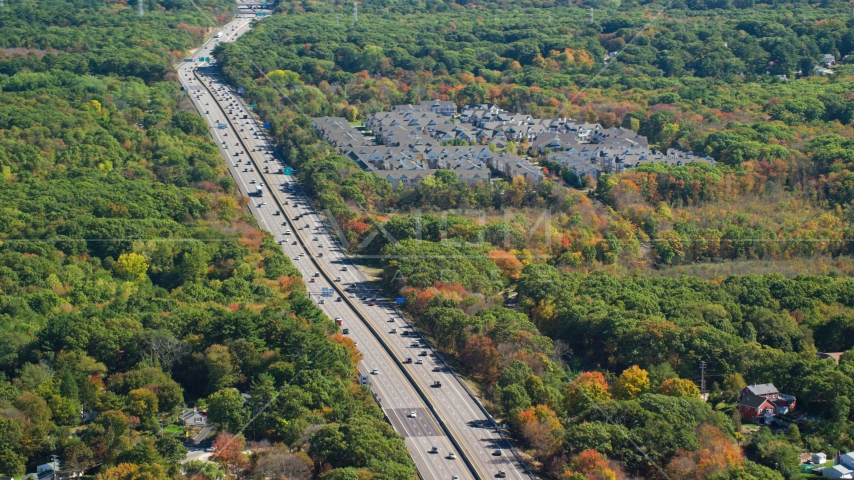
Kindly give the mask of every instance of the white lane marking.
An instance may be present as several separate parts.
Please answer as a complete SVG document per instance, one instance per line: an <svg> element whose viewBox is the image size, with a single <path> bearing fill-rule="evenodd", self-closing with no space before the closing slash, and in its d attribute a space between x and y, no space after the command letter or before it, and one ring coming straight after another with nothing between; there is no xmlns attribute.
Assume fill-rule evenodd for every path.
<svg viewBox="0 0 854 480"><path fill-rule="evenodd" d="M239 132L234 128L231 120L227 118L225 118L225 123L232 125L231 131L235 134L236 138L239 134ZM244 181L244 185L246 185L245 180L246 182L246 180L243 175L240 175L240 173L250 173L248 172L240 172L239 170L234 173L237 173L237 177ZM429 462L426 462L427 459L423 457L423 452L422 454L419 450L419 455L424 459L426 464L427 464L428 469L430 469L432 474L432 469L430 466ZM265 224L269 223L267 219L262 215L258 215ZM376 383L378 389L382 392L382 389L379 383ZM264 177L263 173L259 171L258 173L261 178L265 178ZM223 138L219 136L219 132L215 132L217 138ZM254 156L253 158L252 153L250 150L249 156L254 159ZM268 229L274 234L275 235L274 231L272 229ZM395 410L395 415L399 417L396 411ZM401 388L399 382L397 387ZM407 392L411 392L411 390L406 390ZM219 104L223 101L218 101ZM218 119L218 115L214 115L217 117ZM256 164L258 163L256 159ZM419 400L418 404L419 402L420 404L420 398ZM272 194L275 196L275 193ZM248 142L246 143L250 143L252 142ZM402 421L401 424L403 425ZM261 213L260 211L259 214ZM386 358L388 357L383 357Z"/></svg>

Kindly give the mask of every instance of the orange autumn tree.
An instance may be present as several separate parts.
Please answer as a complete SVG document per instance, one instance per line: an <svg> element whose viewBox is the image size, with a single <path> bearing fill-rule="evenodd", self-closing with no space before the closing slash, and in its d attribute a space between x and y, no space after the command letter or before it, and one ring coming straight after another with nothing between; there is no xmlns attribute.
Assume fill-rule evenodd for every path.
<svg viewBox="0 0 854 480"><path fill-rule="evenodd" d="M497 348L494 340L490 338L480 335L476 335L469 340L462 354L462 359L471 371L475 378L487 385L493 385L500 375L501 355Z"/></svg>
<svg viewBox="0 0 854 480"><path fill-rule="evenodd" d="M488 258L498 266L504 276L512 280L518 280L521 276L522 269L524 265L522 263L516 256L499 249L491 251L487 254Z"/></svg>
<svg viewBox="0 0 854 480"><path fill-rule="evenodd" d="M246 466L247 462L246 458L243 452L245 449L245 440L242 434L235 435L223 432L218 434L213 443L214 453L210 459L218 463L228 472L232 474Z"/></svg>
<svg viewBox="0 0 854 480"><path fill-rule="evenodd" d="M610 468L608 460L594 449L588 449L581 452L573 458L567 467L567 469L561 477L565 480L585 479L588 480L615 480L617 477L617 472Z"/></svg>
<svg viewBox="0 0 854 480"><path fill-rule="evenodd" d="M581 413L595 403L603 403L611 400L611 396L608 385L605 380L602 372L584 372L570 383L566 395L566 406L570 415L576 415Z"/></svg>
<svg viewBox="0 0 854 480"><path fill-rule="evenodd" d="M555 411L544 405L537 405L519 413L517 420L520 431L528 444L533 450L534 457L540 460L545 459L557 453L561 447L564 429Z"/></svg>
<svg viewBox="0 0 854 480"><path fill-rule="evenodd" d="M361 361L363 357L360 351L356 348L355 341L341 333L336 333L329 336L329 339L345 348L347 351L353 366L354 370L357 370L357 366Z"/></svg>
<svg viewBox="0 0 854 480"><path fill-rule="evenodd" d="M672 480L681 480L704 479L726 471L743 463L744 458L739 448L734 441L728 438L714 426L705 424L697 427L696 434L700 447L694 452L679 450L668 465L666 471Z"/></svg>

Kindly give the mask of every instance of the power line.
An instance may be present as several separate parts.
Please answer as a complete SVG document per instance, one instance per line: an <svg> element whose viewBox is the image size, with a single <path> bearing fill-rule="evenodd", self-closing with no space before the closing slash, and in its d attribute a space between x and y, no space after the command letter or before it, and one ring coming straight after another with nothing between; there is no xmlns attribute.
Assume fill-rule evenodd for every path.
<svg viewBox="0 0 854 480"><path fill-rule="evenodd" d="M354 20L353 19L354 24L357 23L358 19L358 6L356 2L354 0L353 5L354 10L353 14Z"/></svg>
<svg viewBox="0 0 854 480"><path fill-rule="evenodd" d="M143 7L143 1L145 0L138 0L138 14L141 18L144 14Z"/></svg>

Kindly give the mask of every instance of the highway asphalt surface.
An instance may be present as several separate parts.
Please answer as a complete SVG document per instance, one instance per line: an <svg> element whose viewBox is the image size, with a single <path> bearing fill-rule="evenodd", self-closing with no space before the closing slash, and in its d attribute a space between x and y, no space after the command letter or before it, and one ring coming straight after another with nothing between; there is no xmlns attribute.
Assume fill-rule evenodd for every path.
<svg viewBox="0 0 854 480"><path fill-rule="evenodd" d="M241 192L252 200L249 205L260 226L272 234L302 274L311 296L329 317L339 320L364 356L359 368L361 374L370 379L369 386L391 424L403 437L422 478L449 479L498 478L503 470L509 479L528 479L527 470L511 453L509 444L499 435L492 420L468 393L451 370L406 321L398 315L392 303L384 299L342 249L292 177L280 173L284 164L277 158L268 136L238 95L219 81L214 67L192 61L177 66L180 80L198 110L211 126L211 131ZM224 37L208 40L194 55L193 60L207 56L220 41L234 41L249 29L252 18L238 18L220 30ZM320 292L323 287L332 289L332 296L321 300ZM260 185L263 195L256 195ZM438 380L442 387L432 386Z"/></svg>

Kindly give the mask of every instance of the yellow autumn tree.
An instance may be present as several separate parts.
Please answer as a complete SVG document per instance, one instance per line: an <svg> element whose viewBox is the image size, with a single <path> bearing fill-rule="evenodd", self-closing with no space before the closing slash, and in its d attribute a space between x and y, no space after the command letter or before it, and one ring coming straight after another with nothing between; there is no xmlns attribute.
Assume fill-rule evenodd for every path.
<svg viewBox="0 0 854 480"><path fill-rule="evenodd" d="M624 370L614 383L611 391L613 396L617 399L626 400L636 398L642 394L648 392L650 388L650 381L647 371L635 365L625 370Z"/></svg>
<svg viewBox="0 0 854 480"><path fill-rule="evenodd" d="M97 476L97 480L163 480L168 478L162 466L158 464L140 464L122 463L118 465L110 468Z"/></svg>
<svg viewBox="0 0 854 480"><path fill-rule="evenodd" d="M132 252L120 255L115 265L115 269L117 273L126 278L133 281L144 281L146 278L146 272L148 269L148 265L144 256Z"/></svg>
<svg viewBox="0 0 854 480"><path fill-rule="evenodd" d="M695 383L690 380L677 378L671 378L662 383L659 389L659 393L670 396L681 397L691 397L700 398L700 392Z"/></svg>

